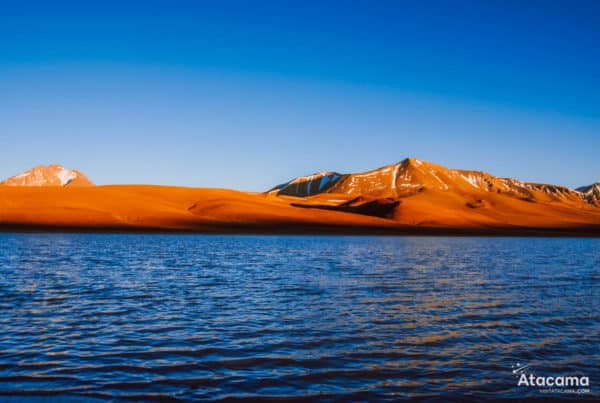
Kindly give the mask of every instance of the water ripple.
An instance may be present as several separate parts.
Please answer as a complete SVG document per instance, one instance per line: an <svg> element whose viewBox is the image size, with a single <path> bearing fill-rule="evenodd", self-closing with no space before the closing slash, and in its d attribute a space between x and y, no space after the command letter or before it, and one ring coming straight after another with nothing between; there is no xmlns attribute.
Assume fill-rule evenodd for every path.
<svg viewBox="0 0 600 403"><path fill-rule="evenodd" d="M600 331L600 241L595 239L535 239L501 238L209 236L0 234L0 400L53 396L75 401L116 400L135 401L254 400L258 398L374 401L416 398L438 401L536 397L576 398L580 395L547 395L534 388L518 387L510 365L523 362L550 376L563 373L588 375L592 383L589 398L598 397Z"/></svg>

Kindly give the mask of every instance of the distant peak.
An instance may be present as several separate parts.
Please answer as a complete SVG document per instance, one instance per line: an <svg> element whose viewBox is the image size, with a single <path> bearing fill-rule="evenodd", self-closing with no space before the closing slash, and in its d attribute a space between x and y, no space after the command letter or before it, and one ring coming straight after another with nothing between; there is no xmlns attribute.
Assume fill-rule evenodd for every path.
<svg viewBox="0 0 600 403"><path fill-rule="evenodd" d="M576 189L588 203L596 205L600 205L600 182L597 182L591 185L582 187Z"/></svg>
<svg viewBox="0 0 600 403"><path fill-rule="evenodd" d="M0 184L8 186L55 186L59 187L74 186L93 186L93 183L84 175L80 171L72 169L67 169L60 165L55 163L47 166L43 165L39 165L7 179Z"/></svg>
<svg viewBox="0 0 600 403"><path fill-rule="evenodd" d="M597 182L590 185L577 188L575 190L581 193L585 193L592 192L597 189L600 189L600 182Z"/></svg>
<svg viewBox="0 0 600 403"><path fill-rule="evenodd" d="M422 165L424 161L418 159L413 157L408 157L403 160L399 163L402 164L416 166L420 166Z"/></svg>

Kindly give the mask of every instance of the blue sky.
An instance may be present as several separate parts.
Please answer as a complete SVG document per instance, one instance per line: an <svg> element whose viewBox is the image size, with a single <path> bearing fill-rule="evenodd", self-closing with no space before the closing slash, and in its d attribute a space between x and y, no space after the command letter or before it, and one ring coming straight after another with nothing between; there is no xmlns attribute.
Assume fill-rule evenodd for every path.
<svg viewBox="0 0 600 403"><path fill-rule="evenodd" d="M55 162L81 170L97 183L149 183L262 190L295 176L326 170L352 172L370 169L412 156L451 167L484 170L496 175L577 187L600 180L600 1L353 1L288 1L266 2L231 1L47 2L2 0L0 16L0 177L7 177L38 164Z"/></svg>

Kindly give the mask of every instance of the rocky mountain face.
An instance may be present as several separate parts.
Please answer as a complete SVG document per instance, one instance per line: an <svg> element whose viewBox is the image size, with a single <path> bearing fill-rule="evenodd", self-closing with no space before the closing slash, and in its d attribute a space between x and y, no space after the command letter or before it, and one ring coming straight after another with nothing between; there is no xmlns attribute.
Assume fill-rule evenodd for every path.
<svg viewBox="0 0 600 403"><path fill-rule="evenodd" d="M297 178L271 189L268 193L283 196L314 198L318 195L321 203L325 196L342 195L353 197L367 198L369 202L386 199L386 205L390 204L389 200L402 199L425 191L441 194L441 197L465 198L465 205L473 208L480 207L491 201L490 195L496 201L498 197L515 199L536 203L563 203L570 206L580 206L584 204L595 206L600 206L600 183L575 190L556 185L523 182L516 179L495 177L485 172L467 170L449 169L440 165L411 158L407 158L400 162L366 172L351 174L342 174L334 172L325 172Z"/></svg>
<svg viewBox="0 0 600 403"><path fill-rule="evenodd" d="M12 186L44 187L49 186L57 187L88 186L93 186L93 184L87 177L77 170L70 170L56 164L52 164L47 166L41 165L9 178L0 183L0 185Z"/></svg>
<svg viewBox="0 0 600 403"><path fill-rule="evenodd" d="M581 193L586 201L589 203L600 207L600 182L591 185L578 188L577 191Z"/></svg>

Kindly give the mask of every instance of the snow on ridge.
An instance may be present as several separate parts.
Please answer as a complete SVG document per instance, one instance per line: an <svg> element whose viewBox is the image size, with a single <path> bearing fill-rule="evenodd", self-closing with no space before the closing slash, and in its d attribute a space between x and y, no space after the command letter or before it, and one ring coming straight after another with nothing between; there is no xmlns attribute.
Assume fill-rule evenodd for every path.
<svg viewBox="0 0 600 403"><path fill-rule="evenodd" d="M11 186L67 186L74 180L82 176L75 170L68 169L56 164L52 164L48 166L40 165L9 178L1 183Z"/></svg>
<svg viewBox="0 0 600 403"><path fill-rule="evenodd" d="M474 187L476 188L480 188L479 184L477 180L477 177L473 176L470 174L466 175L462 174L460 174L461 177L468 182Z"/></svg>
<svg viewBox="0 0 600 403"><path fill-rule="evenodd" d="M399 164L397 164L394 166L394 170L392 180L392 189L396 190L397 186L397 182L399 170L401 169L401 165Z"/></svg>
<svg viewBox="0 0 600 403"><path fill-rule="evenodd" d="M307 181L311 181L325 176L335 175L335 173L331 171L326 171L328 172L323 172L315 173L310 175L302 176L296 178L290 181L289 184L294 184L303 182ZM76 172L75 174L74 172L75 176L77 176Z"/></svg>
<svg viewBox="0 0 600 403"><path fill-rule="evenodd" d="M444 190L448 190L449 188L449 186L442 180L439 177L436 173L435 170L431 169L430 168L430 172L433 177L441 184Z"/></svg>
<svg viewBox="0 0 600 403"><path fill-rule="evenodd" d="M60 172L59 170L56 174L61 184L61 186L64 186L68 184L77 177L77 173L72 170L70 170L60 167Z"/></svg>
<svg viewBox="0 0 600 403"><path fill-rule="evenodd" d="M33 170L32 173L34 175L29 175L29 177L32 177L32 181L30 183L35 186L43 186L46 182L46 181L43 174L40 170Z"/></svg>
<svg viewBox="0 0 600 403"><path fill-rule="evenodd" d="M29 170L14 176L13 179L17 179L24 178L30 175L31 175L31 171Z"/></svg>

